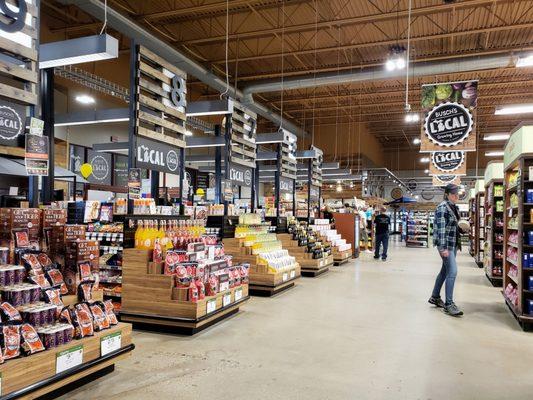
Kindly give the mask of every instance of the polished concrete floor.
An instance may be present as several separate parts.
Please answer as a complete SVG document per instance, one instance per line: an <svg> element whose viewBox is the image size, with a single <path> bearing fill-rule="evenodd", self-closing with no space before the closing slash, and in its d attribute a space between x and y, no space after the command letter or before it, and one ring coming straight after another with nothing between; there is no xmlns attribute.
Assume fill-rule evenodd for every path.
<svg viewBox="0 0 533 400"><path fill-rule="evenodd" d="M426 303L440 264L435 249L408 249L396 243L392 248L388 262L375 261L367 254L318 278L302 278L297 287L274 298L252 298L239 314L193 337L135 331L134 338L137 347L132 357L118 364L115 372L69 394L65 399L230 399L235 400L270 399L371 399L445 400L533 399L533 333L523 333L505 306L499 289L492 287L467 252L459 256L459 274L456 289L456 303L464 309L465 317L456 320Z"/></svg>

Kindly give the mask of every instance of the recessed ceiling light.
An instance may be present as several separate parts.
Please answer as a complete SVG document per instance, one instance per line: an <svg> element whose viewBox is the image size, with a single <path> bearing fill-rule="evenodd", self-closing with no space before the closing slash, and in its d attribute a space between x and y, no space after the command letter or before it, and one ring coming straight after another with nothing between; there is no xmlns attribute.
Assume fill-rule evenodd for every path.
<svg viewBox="0 0 533 400"><path fill-rule="evenodd" d="M529 103L525 104L519 104L503 106L497 107L495 111L495 115L507 115L516 114L533 113L533 104Z"/></svg>
<svg viewBox="0 0 533 400"><path fill-rule="evenodd" d="M511 135L507 133L503 133L499 134L488 134L484 136L484 140L489 141L494 141L507 140L510 136Z"/></svg>
<svg viewBox="0 0 533 400"><path fill-rule="evenodd" d="M424 172L424 173L428 174L430 172L429 169L425 169Z"/></svg>
<svg viewBox="0 0 533 400"><path fill-rule="evenodd" d="M83 104L94 104L95 102L95 101L94 97L87 95L79 95L75 97L75 99L76 101Z"/></svg>
<svg viewBox="0 0 533 400"><path fill-rule="evenodd" d="M530 56L520 57L516 63L516 67L526 67L533 66L533 55L528 55Z"/></svg>
<svg viewBox="0 0 533 400"><path fill-rule="evenodd" d="M502 156L504 155L504 151L488 151L490 152L485 152L485 156L490 157L495 157Z"/></svg>
<svg viewBox="0 0 533 400"><path fill-rule="evenodd" d="M421 159L420 157L420 162L423 163L429 163L430 161L429 157L422 157Z"/></svg>
<svg viewBox="0 0 533 400"><path fill-rule="evenodd" d="M193 132L189 130L186 130L185 135L186 136L193 136Z"/></svg>
<svg viewBox="0 0 533 400"><path fill-rule="evenodd" d="M419 139L418 137L413 139L413 144L417 145L421 143L420 137Z"/></svg>

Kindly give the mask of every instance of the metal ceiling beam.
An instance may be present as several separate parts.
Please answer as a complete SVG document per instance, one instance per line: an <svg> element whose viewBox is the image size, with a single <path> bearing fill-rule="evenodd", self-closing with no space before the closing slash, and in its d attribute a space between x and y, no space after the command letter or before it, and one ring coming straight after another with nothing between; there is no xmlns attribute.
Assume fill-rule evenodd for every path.
<svg viewBox="0 0 533 400"><path fill-rule="evenodd" d="M332 20L301 24L270 29L263 29L238 33L233 33L228 36L230 41L262 37L284 32L286 34L310 31L323 28L327 29L349 25L355 25L363 23L384 21L391 20L397 20L408 17L409 13L407 9L396 11ZM415 17L419 15L427 15L460 9L478 7L492 4L494 0L470 0L460 2L446 3L437 5L421 7L412 9L411 16ZM216 36L186 40L179 43L186 45L194 44L201 45L226 41L226 35L218 35ZM513 0L500 0L497 4L501 4L513 2ZM526 0L517 0L514 3L518 2Z"/></svg>
<svg viewBox="0 0 533 400"><path fill-rule="evenodd" d="M135 22L126 17L112 8L107 6L107 22L108 26L129 37L134 39L140 44L145 46L153 51L188 74L192 75L214 89L220 91L221 93L226 91L226 81L220 78L208 70L204 67L178 51L170 45L159 39L152 33L143 28ZM65 5L74 5L97 19L104 20L106 7L104 3L98 0L58 0ZM255 103L251 97L248 97L246 106L252 111L270 120L281 126L282 117L267 107L259 103ZM299 127L283 118L283 124L287 129L301 137L306 137L307 133ZM240 91L230 87L228 93L235 93L236 97L243 97Z"/></svg>
<svg viewBox="0 0 533 400"><path fill-rule="evenodd" d="M228 62L237 62L254 61L274 58L279 59L282 55L286 57L291 56L297 56L304 55L327 52L333 52L358 49L381 46L390 46L398 43L399 39L390 39L380 41L360 43L336 46L321 47L316 49L312 48L289 51L255 55L228 59ZM516 30L523 29L529 29L533 27L533 23L522 23L524 24L509 25L481 28L461 31L457 31L411 37L410 39L411 43L415 43L423 41L440 40L447 38L453 38L461 36L480 34L490 32L495 32ZM216 64L225 63L226 59L217 59L212 62Z"/></svg>

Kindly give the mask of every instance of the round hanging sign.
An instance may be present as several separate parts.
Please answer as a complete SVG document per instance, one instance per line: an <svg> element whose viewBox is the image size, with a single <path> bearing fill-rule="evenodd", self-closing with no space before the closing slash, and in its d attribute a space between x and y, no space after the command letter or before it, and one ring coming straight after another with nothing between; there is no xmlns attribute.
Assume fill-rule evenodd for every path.
<svg viewBox="0 0 533 400"><path fill-rule="evenodd" d="M173 172L177 170L179 165L179 158L177 154L174 150L171 150L167 152L166 157L167 166L169 170Z"/></svg>
<svg viewBox="0 0 533 400"><path fill-rule="evenodd" d="M412 191L417 189L418 185L416 180L409 180L407 184L407 185L410 191L411 189Z"/></svg>
<svg viewBox="0 0 533 400"><path fill-rule="evenodd" d="M473 127L473 117L470 111L463 104L447 102L435 106L432 110L427 113L424 124L424 129L426 134L431 141L437 145L447 147L454 146L464 141L472 131Z"/></svg>
<svg viewBox="0 0 533 400"><path fill-rule="evenodd" d="M396 199L400 199L403 195L403 191L399 188L396 187L391 190L391 197L396 200Z"/></svg>
<svg viewBox="0 0 533 400"><path fill-rule="evenodd" d="M8 140L12 140L16 138L23 133L23 125L21 117L13 108L6 106L0 106L0 138Z"/></svg>
<svg viewBox="0 0 533 400"><path fill-rule="evenodd" d="M434 193L430 192L432 191L425 190L423 191L422 191L421 195L424 200L429 201L433 199L434 197Z"/></svg>
<svg viewBox="0 0 533 400"><path fill-rule="evenodd" d="M97 180L102 181L106 179L110 171L109 165L106 159L102 156L98 155L91 160L92 172L93 177Z"/></svg>
<svg viewBox="0 0 533 400"><path fill-rule="evenodd" d="M441 152L432 152L432 162L435 167L442 172L449 173L454 171L461 167L461 166L465 160L465 152L461 151L445 151Z"/></svg>
<svg viewBox="0 0 533 400"><path fill-rule="evenodd" d="M444 184L452 183L456 178L458 176L454 175L436 175L435 177L441 182Z"/></svg>

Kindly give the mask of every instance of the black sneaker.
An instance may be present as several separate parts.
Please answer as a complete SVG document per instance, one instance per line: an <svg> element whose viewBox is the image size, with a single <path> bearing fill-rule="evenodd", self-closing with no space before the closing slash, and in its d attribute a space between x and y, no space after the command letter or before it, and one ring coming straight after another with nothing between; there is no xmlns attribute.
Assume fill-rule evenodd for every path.
<svg viewBox="0 0 533 400"><path fill-rule="evenodd" d="M430 298L428 301L429 303L434 305L438 308L444 308L445 306L445 304L443 300L439 297L438 298L434 297L430 297Z"/></svg>
<svg viewBox="0 0 533 400"><path fill-rule="evenodd" d="M450 303L452 304L448 305L445 306L443 311L447 314L451 316L458 317L463 315L463 311L460 310L455 304L456 303Z"/></svg>
<svg viewBox="0 0 533 400"><path fill-rule="evenodd" d="M379 260L379 256L375 257L377 256L372 257L377 260L378 258Z"/></svg>
<svg viewBox="0 0 533 400"><path fill-rule="evenodd" d="M384 263L387 259L386 258L382 258L382 260Z"/></svg>

